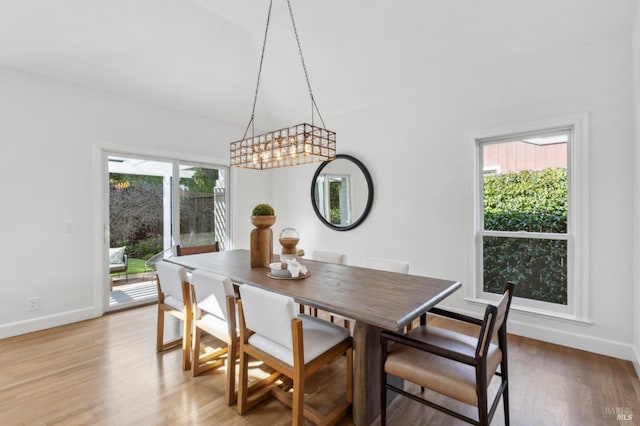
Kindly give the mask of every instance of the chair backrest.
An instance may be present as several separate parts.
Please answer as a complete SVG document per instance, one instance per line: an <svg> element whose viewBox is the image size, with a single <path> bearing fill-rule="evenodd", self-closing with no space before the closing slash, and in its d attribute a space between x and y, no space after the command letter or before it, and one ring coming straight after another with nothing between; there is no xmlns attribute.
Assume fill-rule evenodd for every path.
<svg viewBox="0 0 640 426"><path fill-rule="evenodd" d="M229 278L209 272L201 270L194 270L192 273L191 282L193 286L193 293L198 307L206 312L226 321L228 320L228 316L226 304L226 297L229 296L235 297L233 285Z"/></svg>
<svg viewBox="0 0 640 426"><path fill-rule="evenodd" d="M384 270L382 271L402 273L408 274L410 265L408 262L388 259L378 258L373 257L369 257L365 259L364 266L371 269Z"/></svg>
<svg viewBox="0 0 640 426"><path fill-rule="evenodd" d="M212 252L216 252L219 251L219 245L217 241L212 244L201 245L197 246L184 247L180 245L181 244L176 245L176 255L179 256L196 254Z"/></svg>
<svg viewBox="0 0 640 426"><path fill-rule="evenodd" d="M514 283L507 283L503 295L496 305L491 304L486 307L483 324L481 329L480 336L476 350L476 356L482 356L486 354L489 345L494 337L495 338L499 331L505 326L513 295L514 287Z"/></svg>
<svg viewBox="0 0 640 426"><path fill-rule="evenodd" d="M245 326L256 333L280 344L290 349L293 349L291 321L297 318L296 308L293 298L265 290L251 285L246 284L240 286L240 295L242 303Z"/></svg>
<svg viewBox="0 0 640 426"><path fill-rule="evenodd" d="M311 254L311 259L313 260L325 262L330 263L341 264L345 264L346 255L344 254L326 251L315 250Z"/></svg>
<svg viewBox="0 0 640 426"><path fill-rule="evenodd" d="M189 281L185 268L165 261L162 261L155 264L158 277L159 284L162 291L164 293L182 301L184 301L182 283Z"/></svg>

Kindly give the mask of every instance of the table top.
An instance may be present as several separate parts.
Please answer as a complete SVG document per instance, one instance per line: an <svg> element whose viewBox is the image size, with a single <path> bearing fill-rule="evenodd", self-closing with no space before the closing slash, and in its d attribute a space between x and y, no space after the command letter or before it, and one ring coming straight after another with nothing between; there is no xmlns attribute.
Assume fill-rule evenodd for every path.
<svg viewBox="0 0 640 426"><path fill-rule="evenodd" d="M233 281L240 284L249 284L293 297L297 302L337 314L387 330L398 331L461 287L461 282L377 270L353 266L314 261L309 259L298 259L311 273L309 277L297 280L286 280L269 278L267 274L271 270L265 267L251 268L250 252L246 250L230 250L176 257L170 257L164 260L183 266L189 270L202 269L229 277Z"/></svg>

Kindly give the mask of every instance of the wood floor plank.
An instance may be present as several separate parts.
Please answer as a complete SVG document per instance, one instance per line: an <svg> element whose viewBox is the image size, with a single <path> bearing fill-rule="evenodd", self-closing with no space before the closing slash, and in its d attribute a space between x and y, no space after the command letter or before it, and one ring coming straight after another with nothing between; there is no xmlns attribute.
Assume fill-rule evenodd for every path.
<svg viewBox="0 0 640 426"><path fill-rule="evenodd" d="M0 425L131 425L147 424L180 425L224 425L241 426L290 424L291 414L287 407L273 400L260 405L242 417L224 403L225 377L224 368L194 377L180 368L180 350L172 350L159 354L155 353L155 305L106 315L97 319L0 340ZM640 383L630 362L511 335L509 341L511 421L512 425L614 425L631 426L640 423ZM320 411L327 410L344 396L344 362L338 360L307 381L307 400ZM390 405L388 425L458 425L463 423L407 399L399 398ZM629 410L634 419L630 421L616 421L615 408ZM504 425L500 404L493 425ZM473 415L474 409L454 402L452 406ZM445 319L430 319L431 324L443 324ZM345 426L353 424L349 418L338 424ZM416 386L406 385L412 392L419 392ZM442 397L433 395L441 402L447 401ZM256 378L261 370L253 368Z"/></svg>

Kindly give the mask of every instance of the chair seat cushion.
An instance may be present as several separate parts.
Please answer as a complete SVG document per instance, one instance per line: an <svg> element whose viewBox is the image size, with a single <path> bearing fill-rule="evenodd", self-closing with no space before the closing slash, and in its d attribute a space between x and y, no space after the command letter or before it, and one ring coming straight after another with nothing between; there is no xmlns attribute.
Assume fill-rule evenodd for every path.
<svg viewBox="0 0 640 426"><path fill-rule="evenodd" d="M385 363L385 372L420 385L439 393L472 405L477 406L476 379L474 367L427 352L404 345L395 343L389 349L388 357ZM407 336L411 338L473 357L477 346L477 339L466 335L435 327L421 326L410 331ZM502 354L497 345L490 344L487 356L487 384L491 381L502 358Z"/></svg>
<svg viewBox="0 0 640 426"><path fill-rule="evenodd" d="M298 318L302 320L303 324L304 360L305 364L318 357L332 347L340 343L351 336L348 329L336 325L320 319L306 315L299 315ZM268 353L289 365L293 366L293 350L256 333L249 338L249 344L263 351Z"/></svg>
<svg viewBox="0 0 640 426"><path fill-rule="evenodd" d="M164 301L165 304L171 307L180 311L184 311L184 302L181 300L175 297L168 295L166 295Z"/></svg>
<svg viewBox="0 0 640 426"><path fill-rule="evenodd" d="M110 264L109 266L110 272L117 272L126 271L128 266L123 263L117 263L115 264Z"/></svg>
<svg viewBox="0 0 640 426"><path fill-rule="evenodd" d="M200 319L196 321L196 326L211 335L223 341L228 344L231 342L228 329L228 324L225 320L218 317L214 315L205 313Z"/></svg>

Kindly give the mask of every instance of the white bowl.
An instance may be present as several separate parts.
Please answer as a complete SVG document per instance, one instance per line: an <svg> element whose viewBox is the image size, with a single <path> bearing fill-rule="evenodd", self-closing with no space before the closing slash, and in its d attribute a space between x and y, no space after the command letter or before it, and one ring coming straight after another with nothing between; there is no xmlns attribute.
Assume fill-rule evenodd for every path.
<svg viewBox="0 0 640 426"><path fill-rule="evenodd" d="M291 273L286 269L282 269L281 267L281 263L277 262L275 263L271 263L270 266L271 270L271 274L278 277L291 277Z"/></svg>

